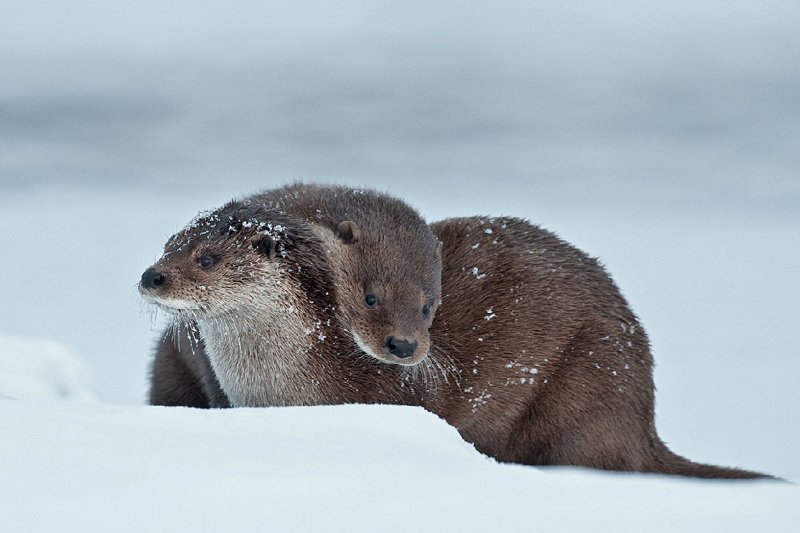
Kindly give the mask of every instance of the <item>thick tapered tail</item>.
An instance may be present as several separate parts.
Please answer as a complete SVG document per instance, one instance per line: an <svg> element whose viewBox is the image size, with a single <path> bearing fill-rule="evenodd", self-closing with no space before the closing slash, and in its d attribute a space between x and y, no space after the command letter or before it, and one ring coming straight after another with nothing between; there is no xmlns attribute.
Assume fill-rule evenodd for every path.
<svg viewBox="0 0 800 533"><path fill-rule="evenodd" d="M777 479L772 476L758 472L735 468L721 467L693 462L674 453L662 444L657 458L651 466L653 472L671 475L709 479L734 479L743 480L747 479L756 480Z"/></svg>

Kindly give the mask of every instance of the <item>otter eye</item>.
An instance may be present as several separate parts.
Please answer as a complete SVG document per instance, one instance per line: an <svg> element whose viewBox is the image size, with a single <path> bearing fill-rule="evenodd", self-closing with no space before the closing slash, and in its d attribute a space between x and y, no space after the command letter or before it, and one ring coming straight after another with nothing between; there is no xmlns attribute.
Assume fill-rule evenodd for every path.
<svg viewBox="0 0 800 533"><path fill-rule="evenodd" d="M373 307L377 304L378 300L377 296L373 294L367 294L365 297L365 302L368 307Z"/></svg>
<svg viewBox="0 0 800 533"><path fill-rule="evenodd" d="M424 304L422 308L422 312L424 316L428 316L430 313L430 307L428 304Z"/></svg>
<svg viewBox="0 0 800 533"><path fill-rule="evenodd" d="M205 269L209 268L214 264L214 260L211 256L207 255L203 255L205 256L201 256L198 260L198 264L201 268Z"/></svg>

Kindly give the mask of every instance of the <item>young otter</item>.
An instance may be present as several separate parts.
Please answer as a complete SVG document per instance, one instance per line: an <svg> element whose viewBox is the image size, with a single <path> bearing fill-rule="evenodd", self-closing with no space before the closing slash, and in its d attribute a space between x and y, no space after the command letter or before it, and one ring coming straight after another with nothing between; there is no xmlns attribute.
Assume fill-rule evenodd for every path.
<svg viewBox="0 0 800 533"><path fill-rule="evenodd" d="M322 230L319 234L328 251L338 293L340 317L363 352L382 361L413 366L427 356L430 348L429 330L441 298L441 265L440 244L426 223L415 210L399 199L367 189L356 189L339 186L324 186L298 183L257 195L247 201L260 202L301 218Z"/></svg>
<svg viewBox="0 0 800 533"><path fill-rule="evenodd" d="M324 244L304 225L264 208L233 203L195 223L168 242L164 257L143 275L140 289L146 298L196 323L221 387L233 406L297 405L339 403L391 403L420 405L444 418L481 451L502 461L539 465L574 465L613 470L636 471L711 478L759 478L764 474L693 463L671 452L657 435L654 425L652 363L647 337L621 294L598 262L548 232L519 219L456 218L431 225L434 232L443 242L443 303L431 328L432 354L411 370L360 356L334 308L336 278L320 253ZM154 371L154 383L194 378L188 372L165 379ZM191 352L194 357L204 357L201 348Z"/></svg>

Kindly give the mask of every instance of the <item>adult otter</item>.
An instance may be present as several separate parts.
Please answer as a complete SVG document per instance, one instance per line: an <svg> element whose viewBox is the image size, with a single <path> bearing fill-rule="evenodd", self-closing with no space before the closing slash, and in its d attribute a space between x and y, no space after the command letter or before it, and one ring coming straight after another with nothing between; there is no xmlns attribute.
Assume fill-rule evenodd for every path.
<svg viewBox="0 0 800 533"><path fill-rule="evenodd" d="M519 219L452 219L431 226L443 243L443 304L431 328L432 348L430 357L411 369L362 357L337 316L335 275L320 253L325 247L312 229L264 207L232 203L191 225L168 242L164 257L142 276L141 291L145 297L184 318L196 321L224 393L234 406L298 405L359 402L420 405L446 419L479 450L502 461L541 465L554 464L714 478L759 478L764 474L694 463L672 453L659 438L654 427L652 366L647 337L613 282L597 262L550 233ZM158 356L169 357L172 352L163 349Z"/></svg>
<svg viewBox="0 0 800 533"><path fill-rule="evenodd" d="M367 189L297 183L255 195L246 202L260 202L305 220L321 230L319 234L328 252L338 293L339 315L363 352L383 361L406 365L414 365L427 356L430 348L429 329L441 298L441 267L440 244L420 215L407 204L396 198Z"/></svg>

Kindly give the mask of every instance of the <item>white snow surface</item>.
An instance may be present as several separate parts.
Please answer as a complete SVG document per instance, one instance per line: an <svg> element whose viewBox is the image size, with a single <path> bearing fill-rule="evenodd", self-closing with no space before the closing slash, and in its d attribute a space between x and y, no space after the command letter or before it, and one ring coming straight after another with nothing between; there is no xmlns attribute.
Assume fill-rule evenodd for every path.
<svg viewBox="0 0 800 533"><path fill-rule="evenodd" d="M221 410L204 411L180 408L18 402L0 401L4 437L0 441L1 500L0 529L5 532L40 531L432 531L747 531L795 532L800 510L796 504L800 488L776 482L743 483L689 481L639 475L604 474L571 469L541 469L499 464L477 453L445 422L419 408L387 406L346 406Z"/></svg>
<svg viewBox="0 0 800 533"><path fill-rule="evenodd" d="M404 198L430 220L469 215L521 216L543 225L603 261L647 330L654 352L657 430L674 451L697 461L748 468L800 481L800 387L800 286L799 71L800 3L793 1L483 3L346 1L177 3L80 0L66 4L11 0L4 2L0 36L0 517L0 531L452 530L457 531L797 531L799 490L792 484L710 482L497 464L479 455L442 421L417 409L377 406L204 411L145 407L147 366L164 321L147 313L135 288L142 272L158 257L165 240L202 210L216 208L230 198L299 179L376 187ZM478 280L487 275L464 265Z"/></svg>
<svg viewBox="0 0 800 533"><path fill-rule="evenodd" d="M88 365L62 345L53 341L34 339L23 339L0 331L0 393L9 398L39 400L45 399L60 400L95 401L95 395L91 389Z"/></svg>

